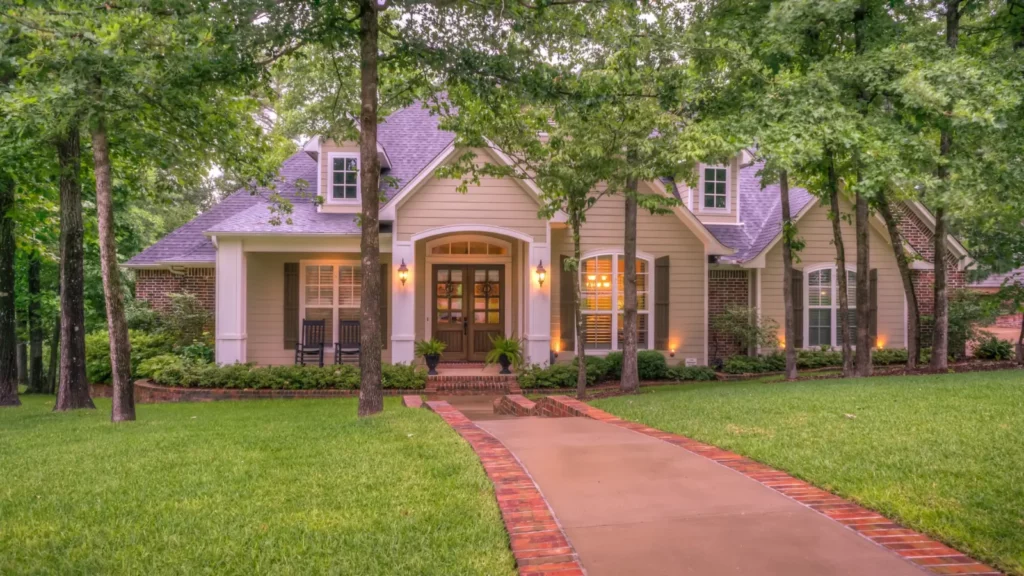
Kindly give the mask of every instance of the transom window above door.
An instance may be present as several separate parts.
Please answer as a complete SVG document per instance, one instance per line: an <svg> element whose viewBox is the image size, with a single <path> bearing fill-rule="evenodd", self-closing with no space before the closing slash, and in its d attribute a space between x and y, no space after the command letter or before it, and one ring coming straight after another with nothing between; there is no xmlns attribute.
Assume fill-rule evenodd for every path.
<svg viewBox="0 0 1024 576"><path fill-rule="evenodd" d="M430 255L480 255L503 256L508 255L508 248L499 244L484 241L464 240L457 240L448 242L431 245Z"/></svg>
<svg viewBox="0 0 1024 576"><path fill-rule="evenodd" d="M341 154L333 153L329 155L331 185L329 201L346 202L353 202L360 200L359 183L359 165L358 156L354 154Z"/></svg>
<svg viewBox="0 0 1024 576"><path fill-rule="evenodd" d="M701 179L702 200L701 204L702 210L729 210L728 181L728 168L723 166L705 166L702 168Z"/></svg>

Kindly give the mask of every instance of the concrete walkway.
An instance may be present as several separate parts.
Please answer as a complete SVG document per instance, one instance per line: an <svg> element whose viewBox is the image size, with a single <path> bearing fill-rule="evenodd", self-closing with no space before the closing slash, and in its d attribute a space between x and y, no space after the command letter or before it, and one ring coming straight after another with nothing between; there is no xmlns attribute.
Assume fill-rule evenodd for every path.
<svg viewBox="0 0 1024 576"><path fill-rule="evenodd" d="M835 522L738 473L678 447L629 430L585 418L514 418L497 420L484 418L483 410L470 410L477 424L503 442L523 463L552 507L590 576L635 574L654 575L854 575L921 576L925 571Z"/></svg>

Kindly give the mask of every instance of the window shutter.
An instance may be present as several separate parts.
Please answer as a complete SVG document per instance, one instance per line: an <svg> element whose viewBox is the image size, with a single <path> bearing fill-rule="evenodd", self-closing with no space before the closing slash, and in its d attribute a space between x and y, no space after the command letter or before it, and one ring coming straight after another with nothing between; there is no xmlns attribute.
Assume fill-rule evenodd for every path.
<svg viewBox="0 0 1024 576"><path fill-rule="evenodd" d="M559 277L560 279L560 329L563 351L571 351L575 350L575 336L574 291L573 283L570 273L565 270L566 261L570 258L563 255L560 259Z"/></svg>
<svg viewBox="0 0 1024 576"><path fill-rule="evenodd" d="M869 276L869 295L870 315L869 328L870 340L873 346L877 342L878 314L878 296L877 291L878 269L871 269Z"/></svg>
<svg viewBox="0 0 1024 576"><path fill-rule="evenodd" d="M388 301L390 296L391 290L389 279L390 271L390 264L383 262L380 266L381 281L380 320L381 327L380 332L382 340L382 349L386 350L389 339L388 335L389 327L387 319L388 309Z"/></svg>
<svg viewBox="0 0 1024 576"><path fill-rule="evenodd" d="M793 320L796 338L795 336L794 348L800 349L804 347L804 274L801 270L793 270L792 283L793 311L794 309Z"/></svg>
<svg viewBox="0 0 1024 576"><path fill-rule="evenodd" d="M669 323L670 301L669 293L670 281L670 263L669 256L664 256L656 259L655 264L654 309L654 344L656 350L667 350L669 346Z"/></svg>
<svg viewBox="0 0 1024 576"><path fill-rule="evenodd" d="M294 350L298 341L299 329L299 263L284 263L284 302L283 306L284 322L284 348Z"/></svg>

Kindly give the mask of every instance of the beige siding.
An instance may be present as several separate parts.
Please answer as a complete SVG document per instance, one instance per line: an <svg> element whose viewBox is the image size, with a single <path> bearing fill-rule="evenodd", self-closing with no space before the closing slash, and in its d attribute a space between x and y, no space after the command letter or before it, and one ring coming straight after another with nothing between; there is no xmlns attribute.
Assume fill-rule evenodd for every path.
<svg viewBox="0 0 1024 576"><path fill-rule="evenodd" d="M638 251L647 253L656 258L666 255L670 257L670 298L669 343L677 348L677 356L669 362L681 362L688 358L696 358L702 365L705 361L705 321L706 259L703 243L680 220L675 214L653 215L642 210L638 216ZM589 212L581 234L581 250L583 254L592 250L621 250L623 245L624 225L623 219L624 209L622 196L603 197ZM560 319L561 255L573 255L572 236L567 228L552 231L552 268L558 272L550 273L552 301L552 338L555 343L561 338ZM559 355L559 361L571 360L573 353L566 352ZM654 329L653 319L649 329Z"/></svg>
<svg viewBox="0 0 1024 576"><path fill-rule="evenodd" d="M712 224L734 223L738 222L739 204L739 174L741 165L739 157L735 157L729 164L729 204L730 210L726 212L720 211L703 211L703 198L702 191L699 185L700 179L694 180L698 183L697 187L689 188L684 195L684 200L688 200L693 212L702 222Z"/></svg>
<svg viewBox="0 0 1024 576"><path fill-rule="evenodd" d="M398 232L402 241L408 240L416 233L443 226L463 224L491 225L512 229L529 235L539 242L546 241L546 223L538 217L538 204L524 188L522 184L507 178L482 178L479 185L469 184L467 194L458 193L459 179L439 179L431 177L422 187L412 193L398 208ZM482 163L481 156L488 152L478 151L477 163Z"/></svg>
<svg viewBox="0 0 1024 576"><path fill-rule="evenodd" d="M878 336L886 347L904 347L905 300L899 271L886 234L873 225L870 234L870 267L878 270ZM798 223L798 236L806 242L806 247L799 254L800 261L794 268L802 269L835 262L835 249L832 243L832 230L827 208L816 204ZM779 322L781 337L785 316L782 292L782 248L780 243L773 247L766 256L766 266L762 273L761 299L763 303L763 315ZM842 227L848 266L856 266L856 242L853 224L842 221ZM842 210L844 214L854 212L854 207L849 202L843 201Z"/></svg>
<svg viewBox="0 0 1024 576"><path fill-rule="evenodd" d="M247 361L263 365L276 364L291 364L294 360L294 350L284 348L284 263L306 260L360 260L360 254L316 253L247 253ZM391 360L390 341L383 352L382 358L386 363ZM333 363L333 350L325 354L325 363ZM390 255L382 254L381 263L390 263ZM392 311L389 300L388 313L388 324L390 327ZM390 286L384 296L390 299Z"/></svg>

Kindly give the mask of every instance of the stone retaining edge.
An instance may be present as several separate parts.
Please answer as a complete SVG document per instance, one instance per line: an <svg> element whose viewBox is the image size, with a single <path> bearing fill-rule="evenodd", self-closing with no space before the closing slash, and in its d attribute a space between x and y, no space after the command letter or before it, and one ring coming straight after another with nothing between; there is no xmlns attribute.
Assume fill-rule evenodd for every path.
<svg viewBox="0 0 1024 576"><path fill-rule="evenodd" d="M623 419L567 396L553 396L545 399L550 401L552 415L586 417L620 427L667 442L733 470L843 525L876 544L898 555L930 573L940 575L955 574L959 576L999 576L1003 573L923 534L907 528L873 511L768 466L734 453L682 436Z"/></svg>

